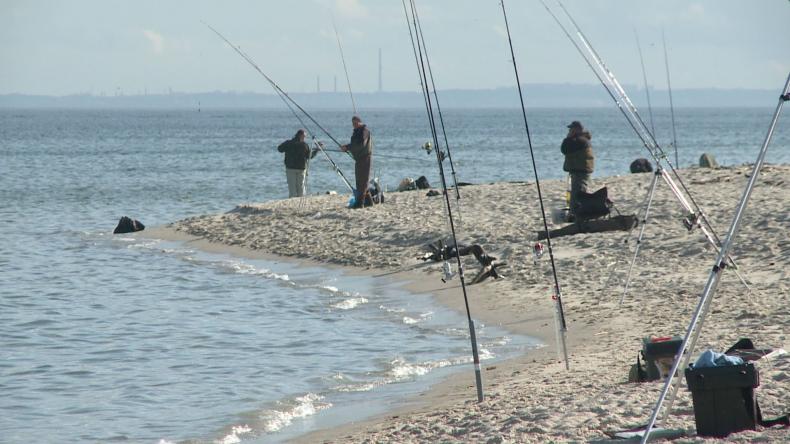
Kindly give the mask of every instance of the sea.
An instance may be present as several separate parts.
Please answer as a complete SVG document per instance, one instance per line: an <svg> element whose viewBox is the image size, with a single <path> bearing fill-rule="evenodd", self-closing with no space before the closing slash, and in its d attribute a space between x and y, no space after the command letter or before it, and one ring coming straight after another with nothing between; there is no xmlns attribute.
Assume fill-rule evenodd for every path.
<svg viewBox="0 0 790 444"><path fill-rule="evenodd" d="M474 378L466 316L439 305L430 294L414 294L387 276L364 276L335 268L302 265L286 260L255 260L195 250L187 244L149 237L111 234L120 216L129 216L152 228L192 216L228 212L239 204L287 198L282 155L275 149L301 126L287 110L207 109L162 110L0 109L0 443L253 443L276 442L393 410L444 378ZM530 152L531 143L540 179L564 178L559 145L571 120L580 120L592 133L597 177L627 174L631 160L649 155L617 109L609 108L527 110L531 136L527 139L520 109L444 110L443 117L453 163L459 182L535 181ZM675 110L676 144L669 109L653 109L652 126L668 157L683 167L696 165L701 153L712 153L722 166L754 162L775 108L683 108ZM375 138L374 174L390 194L404 178L425 176L434 187L441 186L435 155L421 148L431 138L424 109L359 110ZM538 341L477 321L483 367L541 346ZM348 192L329 162L320 155L310 162L308 193ZM311 115L338 141L345 142L352 133L348 110L321 110ZM790 123L781 118L767 158L768 163L790 163ZM344 153L327 152L353 182L353 163ZM337 149L330 137L309 122L308 129L330 149Z"/></svg>

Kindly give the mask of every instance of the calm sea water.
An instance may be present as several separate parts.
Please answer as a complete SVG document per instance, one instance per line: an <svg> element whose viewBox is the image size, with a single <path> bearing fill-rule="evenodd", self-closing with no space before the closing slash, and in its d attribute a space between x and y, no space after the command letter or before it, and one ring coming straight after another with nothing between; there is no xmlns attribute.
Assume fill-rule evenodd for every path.
<svg viewBox="0 0 790 444"><path fill-rule="evenodd" d="M153 226L195 215L228 211L238 204L286 197L282 159L275 146L298 129L287 111L205 110L193 111L0 110L0 431L0 442L18 443L105 442L270 442L382 411L444 375L472 378L465 318L436 305L427 295L411 295L392 281L346 275L336 270L298 267L287 263L248 260L190 250L187 245L110 234L120 216L129 215ZM452 110L444 115L460 181L533 180L518 110ZM534 110L529 117L541 177L562 177L559 144L569 120L580 120L592 130L598 175L624 174L631 160L647 156L616 110ZM773 109L682 109L677 111L680 166L695 164L701 152L711 152L724 165L754 161ZM375 172L391 190L404 177L426 175L431 183L439 184L434 159L418 148L429 138L423 111L364 111L376 141ZM479 324L482 353L488 359L524 352L534 345L527 339ZM324 160L313 160L308 184L312 192L344 189ZM781 121L767 161L790 164L790 125ZM315 115L340 140L350 135L348 112L321 111ZM669 145L668 111L656 110L657 134ZM354 165L339 153L330 153L351 179Z"/></svg>

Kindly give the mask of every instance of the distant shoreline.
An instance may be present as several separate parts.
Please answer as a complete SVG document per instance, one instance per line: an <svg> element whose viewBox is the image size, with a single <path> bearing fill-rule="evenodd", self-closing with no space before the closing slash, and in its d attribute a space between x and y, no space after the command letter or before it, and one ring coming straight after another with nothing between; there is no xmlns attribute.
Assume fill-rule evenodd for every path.
<svg viewBox="0 0 790 444"><path fill-rule="evenodd" d="M94 93L83 93L59 96L14 93L0 94L0 108L40 108L55 107L78 108L159 108L192 109L242 108L281 109L283 105L279 96L269 93L222 91L207 92L181 92L121 94L105 95ZM600 85L568 84L524 84L524 92L528 107L547 108L614 107L612 100ZM720 108L773 106L778 92L772 89L731 89L698 88L673 90L673 103L676 108ZM514 86L491 89L455 89L438 91L443 108L467 108L472 109L519 108L518 93ZM356 92L355 97L360 109L396 109L424 107L421 94L416 91L383 91L379 92ZM344 91L321 92L293 92L289 94L295 101L310 109L348 109L348 94ZM655 108L669 107L667 90L651 88L652 103ZM637 107L646 108L647 104L642 102L646 89L632 85L625 85L626 89Z"/></svg>

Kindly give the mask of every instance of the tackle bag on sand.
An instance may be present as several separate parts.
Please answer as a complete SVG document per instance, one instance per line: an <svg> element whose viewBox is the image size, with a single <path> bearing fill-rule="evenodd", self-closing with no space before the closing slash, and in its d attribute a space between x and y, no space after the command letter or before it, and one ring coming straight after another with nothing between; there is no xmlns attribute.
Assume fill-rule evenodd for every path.
<svg viewBox="0 0 790 444"><path fill-rule="evenodd" d="M589 193L581 191L576 194L576 206L573 210L573 214L575 215L576 221L580 221L594 219L609 215L613 204L608 197L608 190L606 186L592 193Z"/></svg>

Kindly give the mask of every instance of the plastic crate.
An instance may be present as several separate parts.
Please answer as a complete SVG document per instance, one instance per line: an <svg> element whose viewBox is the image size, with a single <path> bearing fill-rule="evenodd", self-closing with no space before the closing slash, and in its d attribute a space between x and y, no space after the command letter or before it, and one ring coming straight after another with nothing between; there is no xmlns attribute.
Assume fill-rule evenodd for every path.
<svg viewBox="0 0 790 444"><path fill-rule="evenodd" d="M697 368L691 367L685 370L685 374L688 387L692 394L697 434L701 436L718 437L725 437L731 433L749 429L755 429L756 408L754 394L754 388L759 386L759 371L750 363L741 365Z"/></svg>

